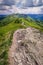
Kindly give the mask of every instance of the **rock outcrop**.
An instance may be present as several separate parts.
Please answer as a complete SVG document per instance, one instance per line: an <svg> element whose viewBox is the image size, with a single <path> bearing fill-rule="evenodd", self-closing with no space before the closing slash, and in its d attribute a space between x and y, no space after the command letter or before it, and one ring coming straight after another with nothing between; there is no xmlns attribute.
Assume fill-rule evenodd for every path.
<svg viewBox="0 0 43 65"><path fill-rule="evenodd" d="M10 47L8 55L9 55L9 65L43 65L43 32L41 32L38 30L30 27L26 29L21 29L16 31L13 36L13 41L11 47Z"/></svg>

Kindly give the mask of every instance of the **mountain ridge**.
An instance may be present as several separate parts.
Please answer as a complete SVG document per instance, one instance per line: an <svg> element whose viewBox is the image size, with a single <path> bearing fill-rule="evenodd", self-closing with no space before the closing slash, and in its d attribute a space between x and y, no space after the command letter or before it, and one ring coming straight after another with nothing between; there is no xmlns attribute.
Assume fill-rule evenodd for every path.
<svg viewBox="0 0 43 65"><path fill-rule="evenodd" d="M0 65L7 65L8 63L8 51L10 47L12 44L13 34L16 30L21 29L25 29L29 27L33 29L33 27L36 31L36 29L40 31L40 32L42 36L43 30L43 22L39 21L37 21L33 19L30 17L24 18L26 17L18 17L17 15L17 17L13 15L8 15L10 16L7 16L3 19L0 20ZM24 38L24 33L25 33L27 32L23 32L23 36ZM31 30L32 29L29 29L29 33ZM39 33L38 35L40 36ZM37 63L36 60L35 62ZM21 32L20 34L22 34ZM31 32L30 34L32 34ZM30 37L29 35L28 37ZM18 42L20 42L19 40ZM35 33L35 32L34 31L34 33ZM38 32L37 31L37 33L38 33ZM36 33L36 35L37 35L37 34ZM18 39L19 39L19 38L18 37ZM21 39L21 38L20 37L20 39ZM43 39L43 38L42 37L42 39ZM24 41L24 40L23 39L23 41ZM23 44L22 43L22 45L23 45ZM33 61L33 60L32 59L32 61ZM24 61L23 60L23 62L24 62ZM39 62L38 61L38 63L39 63ZM26 65L27 65L27 64L26 63Z"/></svg>
<svg viewBox="0 0 43 65"><path fill-rule="evenodd" d="M42 33L38 30L34 28L30 27L29 27L25 29L20 29L15 32L14 31L13 37L12 44L10 48L9 47L8 57L10 61L9 60L9 65L18 65L16 64L23 65L30 65L28 64L33 65L31 64L36 65L43 65L43 59L42 61L43 57L40 56L43 56L43 33ZM13 63L12 64L12 62L13 62Z"/></svg>

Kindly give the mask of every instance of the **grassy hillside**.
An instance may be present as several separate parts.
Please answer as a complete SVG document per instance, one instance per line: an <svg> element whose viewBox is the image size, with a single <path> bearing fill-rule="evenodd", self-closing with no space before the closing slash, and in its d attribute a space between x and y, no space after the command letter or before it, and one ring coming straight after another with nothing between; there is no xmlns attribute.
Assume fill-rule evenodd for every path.
<svg viewBox="0 0 43 65"><path fill-rule="evenodd" d="M29 26L39 29L41 31L43 31L43 22L38 21L38 22L30 18L31 17L25 18L20 18L12 16L7 16L7 17L1 20L0 21L0 65L7 65L8 63L8 53L7 52L11 44L12 40L13 32L18 29L25 28L29 27Z"/></svg>

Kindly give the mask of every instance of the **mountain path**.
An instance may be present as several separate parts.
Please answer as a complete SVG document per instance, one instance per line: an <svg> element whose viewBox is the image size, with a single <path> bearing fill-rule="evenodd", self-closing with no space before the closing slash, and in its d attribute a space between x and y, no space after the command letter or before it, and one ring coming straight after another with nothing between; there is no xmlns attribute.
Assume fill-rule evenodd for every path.
<svg viewBox="0 0 43 65"><path fill-rule="evenodd" d="M8 58L9 62L9 65L43 65L43 32L41 32L38 30L30 27L26 29L20 29L18 30L14 33L11 47L9 49L8 56L9 60Z"/></svg>

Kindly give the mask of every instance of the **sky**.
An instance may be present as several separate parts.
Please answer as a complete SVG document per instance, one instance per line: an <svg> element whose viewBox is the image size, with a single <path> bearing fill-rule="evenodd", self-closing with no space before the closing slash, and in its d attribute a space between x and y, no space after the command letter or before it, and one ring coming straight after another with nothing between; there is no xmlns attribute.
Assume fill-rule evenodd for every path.
<svg viewBox="0 0 43 65"><path fill-rule="evenodd" d="M10 14L14 13L25 14L43 14L43 0L0 0L0 14Z"/></svg>

